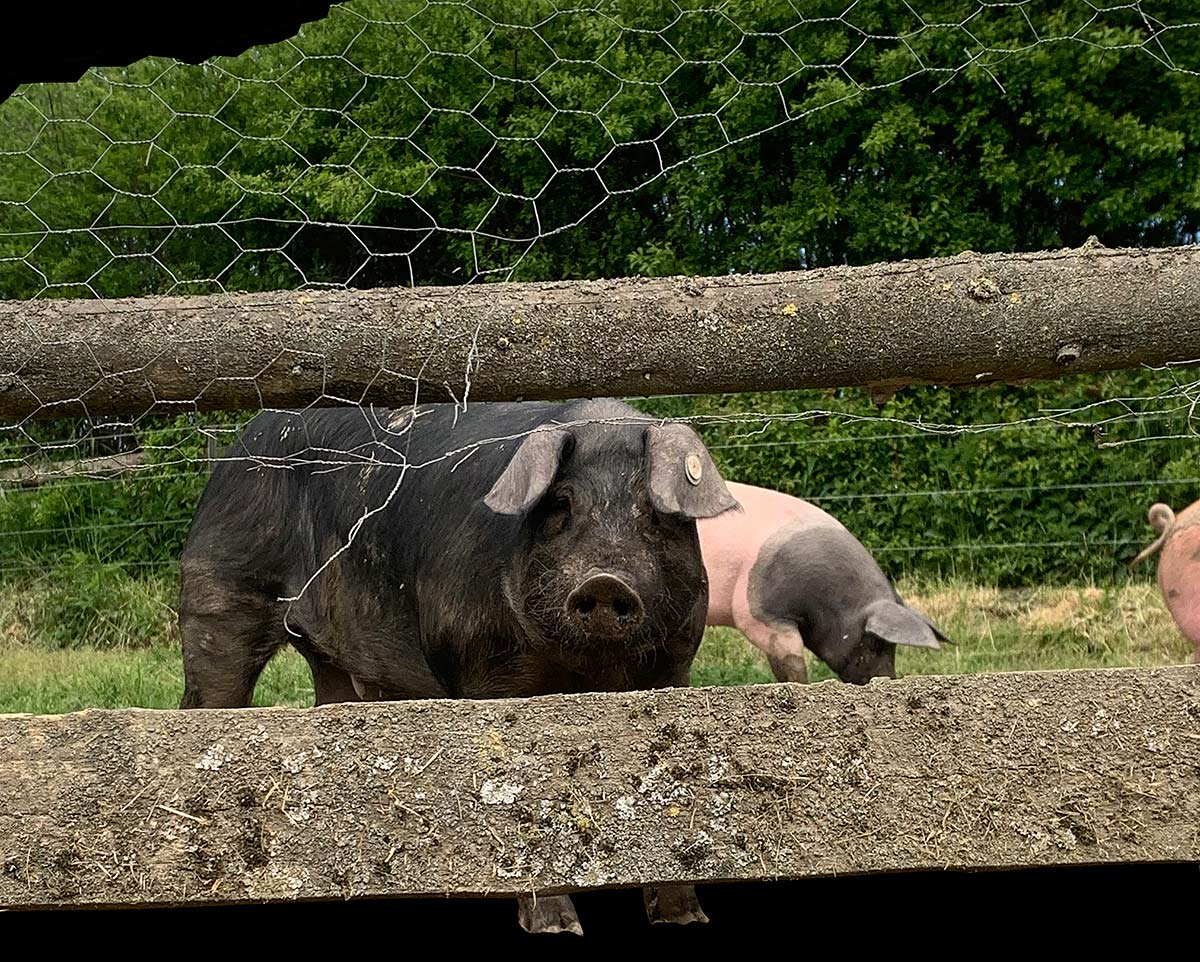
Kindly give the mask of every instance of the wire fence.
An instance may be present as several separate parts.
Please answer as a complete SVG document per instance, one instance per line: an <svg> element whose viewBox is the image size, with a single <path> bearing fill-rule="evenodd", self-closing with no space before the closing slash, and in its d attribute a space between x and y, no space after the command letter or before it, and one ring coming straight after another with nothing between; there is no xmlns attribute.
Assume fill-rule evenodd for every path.
<svg viewBox="0 0 1200 962"><path fill-rule="evenodd" d="M327 21L306 25L295 39L196 66L151 59L120 69L95 69L79 84L24 86L0 108L0 281L7 296L121 296L530 278L611 274L596 241L626 217L634 230L682 217L702 244L747 243L725 211L688 211L677 194L705 178L756 177L739 145L787 150L879 96L916 107L969 94L1022 92L1053 73L1058 89L1078 66L1115 80L1168 83L1184 93L1195 73L1200 14L1187 4L995 2L693 3L403 2L358 2L335 5ZM652 234L621 248L625 269L651 268L665 237ZM789 266L814 266L839 260L814 238L793 248ZM908 127L875 132L894 139L919 134L919 119ZM765 242L749 261L779 257Z"/></svg>
<svg viewBox="0 0 1200 962"><path fill-rule="evenodd" d="M976 249L1034 249L1078 241L1096 229L1125 244L1193 242L1197 213L1182 200L1195 179L1189 114L1200 100L1200 9L1181 3L902 2L387 2L354 0L286 42L193 66L158 59L92 71L78 84L25 86L0 107L0 292L6 300L203 294L790 269ZM999 581L1122 577L1122 562L1145 542L1144 507L1157 498L1186 504L1200 493L1194 422L1200 375L1193 366L1035 388L911 392L880 407L854 392L646 401L648 412L695 422L728 477L787 489L837 513L893 571L940 571ZM54 577L55 565L170 570L213 457L233 441L252 412L208 416L152 402L134 416L47 418L64 407L0 424L0 578ZM368 453L322 451L331 471L387 456L384 446ZM85 349L68 338L38 348L65 354ZM1080 159L1069 148L1091 137L1098 157ZM21 365L0 372L4 383L21 385ZM97 360L97 381L122 374Z"/></svg>
<svg viewBox="0 0 1200 962"><path fill-rule="evenodd" d="M751 480L788 490L845 519L856 518L859 537L880 557L920 555L942 573L950 570L973 578L973 553L995 550L1028 554L1039 562L1062 553L1067 572L1083 551L1096 553L1080 577L1120 573L1123 562L1145 543L1144 511L1153 499L1186 504L1200 487L1200 465L1187 416L1168 400L1161 410L1143 400L1152 413L1135 410L1113 417L1101 406L1005 422L946 424L825 411L771 413L763 410L680 416L714 441L708 446L731 480L759 471ZM83 549L75 564L172 567L190 520L190 508L215 460L243 461L249 469L285 470L316 463L325 471L358 471L365 466L395 470L420 469L386 433L369 450L310 448L272 458L221 451L238 437L245 423L227 422L204 425L168 424L126 457L86 456L95 447L91 438L11 446L0 471L0 501L14 520L0 532L0 554L18 557L31 546ZM1073 450L1086 452L1105 476L1090 480L1042 481L1036 458L1053 459ZM945 525L924 520L915 526L938 535L914 540L910 506L945 515ZM911 466L885 487L884 470L864 470L850 477L838 472L853 464ZM147 501L163 505L163 513L125 519L110 503L127 508ZM1136 441L1137 461L1106 459L1104 446ZM996 462L972 466L975 444L996 437ZM1051 515L1071 503L1092 521L1063 525ZM161 550L156 560L122 555L144 551L144 541L128 534L147 535ZM444 458L466 459L475 445L455 447L448 442ZM36 523L48 504L60 509L60 523ZM1145 465L1161 465L1159 472L1129 477L1122 474ZM1071 530L1073 537L1034 537L1030 532ZM16 574L28 568L24 561L0 567L0 573ZM959 471L964 478L1005 479L1000 483L954 482ZM805 472L779 468L800 458ZM766 433L785 435L776 440L750 440ZM1020 463L1034 458L1034 473ZM1076 477L1069 469L1053 476ZM896 432L897 423L914 429ZM795 437L799 425L808 436Z"/></svg>

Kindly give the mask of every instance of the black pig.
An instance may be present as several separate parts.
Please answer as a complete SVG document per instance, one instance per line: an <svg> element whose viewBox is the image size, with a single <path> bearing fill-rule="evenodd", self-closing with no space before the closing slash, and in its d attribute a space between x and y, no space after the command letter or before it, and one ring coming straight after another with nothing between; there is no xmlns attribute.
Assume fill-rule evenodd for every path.
<svg viewBox="0 0 1200 962"><path fill-rule="evenodd" d="M623 403L605 400L555 403L432 404L412 410L330 409L260 414L215 468L199 503L182 556L179 612L185 674L184 708L249 706L257 676L274 653L290 642L312 668L317 704L363 698L510 697L569 692L684 686L706 622L707 584L694 519L713 516L737 505L698 436L685 425L654 423ZM522 900L522 925L537 930L579 929L569 898ZM662 891L672 919L704 918L689 889Z"/></svg>

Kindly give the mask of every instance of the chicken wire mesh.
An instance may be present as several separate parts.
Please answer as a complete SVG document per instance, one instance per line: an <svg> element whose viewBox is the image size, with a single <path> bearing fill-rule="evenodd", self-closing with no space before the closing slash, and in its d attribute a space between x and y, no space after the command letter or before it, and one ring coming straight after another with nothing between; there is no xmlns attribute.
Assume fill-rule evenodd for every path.
<svg viewBox="0 0 1200 962"><path fill-rule="evenodd" d="M1195 109L1200 51L1200 10L1180 3L870 2L355 2L284 42L194 66L153 58L122 68L94 69L76 85L25 85L0 107L0 292L6 300L162 296L802 268L961 249L1038 249L1090 232L1074 178L1106 178L1114 185L1086 213L1132 194L1169 190L1153 179L1188 151L1163 117ZM1194 443L1195 371L1183 367L1127 379L1092 379L1047 402L1036 390L979 392L980 402L927 391L879 409L852 393L661 400L644 405L655 414L693 418L729 476L786 488L838 513L894 571L922 564L1009 580L1109 576L1145 541L1144 506L1153 496L1190 501L1200 478ZM51 577L61 564L122 571L171 570L208 465L251 412L214 416L151 402L132 416L90 409L84 397L37 399L35 412L0 423L0 575ZM1043 204L1020 234L966 216L981 202L936 175L982 165L1002 208L1028 201L1006 193L1009 159L990 154L988 124L1032 130L1023 161L1044 164ZM918 142L927 166L905 182L910 193L925 176L965 227L937 228L938 211L894 209L895 152ZM1190 210L1165 200L1117 239L1126 243L1191 242L1195 228ZM1054 113L1087 87L1126 90L1111 107L1112 129L1089 126L1086 102L1073 126L1055 126ZM1076 171L1057 143L1091 133L1124 161ZM850 237L833 195L878 211L881 236L860 225ZM953 117L958 132L928 140L939 106L967 97L975 106ZM871 105L876 111L854 150L829 145ZM1136 106L1147 88L1165 92L1163 116L1139 119ZM30 393L17 356L0 369L4 390ZM68 354L86 350L86 337L42 340L32 349ZM132 372L97 365L97 380Z"/></svg>
<svg viewBox="0 0 1200 962"><path fill-rule="evenodd" d="M1 277L6 297L122 296L335 286L366 286L587 275L565 249L583 242L574 232L597 214L668 202L649 188L664 176L781 129L803 138L805 119L914 82L953 98L957 77L985 75L1001 90L1029 57L1063 44L1112 59L1108 71L1140 60L1156 74L1195 77L1197 20L1184 4L1158 5L1171 13L1152 16L1150 3L1020 3L598 3L359 2L335 6L326 22L308 25L292 40L195 66L152 58L123 69L94 69L79 84L25 86L0 108L0 157L4 165ZM797 253L796 264L823 263L816 244ZM556 238L565 250L545 249Z"/></svg>

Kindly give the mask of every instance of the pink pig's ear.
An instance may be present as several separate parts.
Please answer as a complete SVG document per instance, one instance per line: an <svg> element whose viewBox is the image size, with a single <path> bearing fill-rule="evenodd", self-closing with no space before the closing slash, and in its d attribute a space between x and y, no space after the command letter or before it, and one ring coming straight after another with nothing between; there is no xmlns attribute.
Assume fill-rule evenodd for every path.
<svg viewBox="0 0 1200 962"><path fill-rule="evenodd" d="M880 600L869 606L864 633L886 643L940 649L939 634L933 626L911 609L892 601Z"/></svg>

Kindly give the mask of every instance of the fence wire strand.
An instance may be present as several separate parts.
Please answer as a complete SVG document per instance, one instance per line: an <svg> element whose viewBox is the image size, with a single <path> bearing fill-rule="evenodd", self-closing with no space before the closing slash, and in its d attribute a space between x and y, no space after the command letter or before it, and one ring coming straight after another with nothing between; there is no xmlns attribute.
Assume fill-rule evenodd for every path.
<svg viewBox="0 0 1200 962"><path fill-rule="evenodd" d="M1185 9L1141 2L1045 4L1036 0L813 4L762 1L621 3L520 0L496 3L353 0L290 40L195 66L152 58L124 68L92 69L79 84L22 86L0 109L0 296L8 300L207 294L464 283L585 275L592 266L572 260L572 245L602 220L670 206L664 184L679 176L717 177L717 162L738 148L782 133L802 139L813 119L919 83L948 98L955 82L981 73L1002 94L1010 71L1052 46L1151 63L1161 77L1200 77L1190 54L1200 21ZM1016 447L1047 452L1082 432L1099 451L1136 446L1193 451L1200 382L1193 364L1159 371L1161 386L1140 396L1106 396L1050 411L1031 405L992 422L957 418L951 405L936 414L865 412L836 404L689 415L719 459L774 457L795 493L834 509L956 499L978 505L972 539L943 529L939 541L895 545L877 528L855 531L880 554L1119 549L1142 543L1140 529L1120 538L1097 519L1097 532L1075 541L988 534L1016 499L1033 512L1052 495L1192 498L1200 481L1193 456L1166 458L1147 476L1038 483ZM186 510L216 452L234 442L245 416L199 416L185 403L156 402L129 418L89 411L87 393L43 400L36 416L0 422L0 545L57 540L85 553L74 562L134 568L169 565L187 523ZM916 458L935 446L986 445L978 456L1013 458L1012 484L934 476L918 487L896 489L881 470L855 479L856 490L829 491L804 460L850 450ZM304 452L330 470L360 470L364 464L419 471L383 431L370 451ZM117 521L87 503L121 490L137 492L121 511L143 498L158 515ZM133 542L98 547L101 535L123 529L153 541L162 561L120 556ZM625 269L654 273L659 249L651 236ZM39 343L37 351L85 353L92 350L84 336ZM30 560L0 548L0 575L28 572ZM18 364L0 372L0 388L31 391ZM469 404L474 355L469 356L454 400ZM382 359L376 376L415 381L421 371L392 369ZM729 225L698 215L696 233L718 235ZM813 267L819 254L799 244L792 268ZM98 381L149 372L107 370L94 355ZM443 460L470 457L471 449L448 440ZM287 470L299 462L286 458L256 467ZM270 367L297 362L283 347Z"/></svg>

